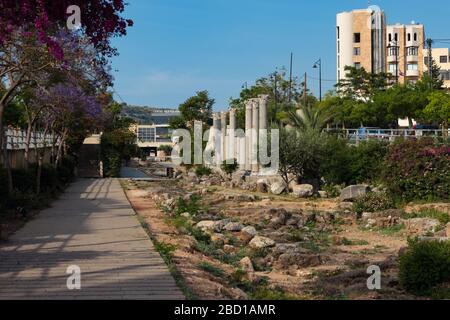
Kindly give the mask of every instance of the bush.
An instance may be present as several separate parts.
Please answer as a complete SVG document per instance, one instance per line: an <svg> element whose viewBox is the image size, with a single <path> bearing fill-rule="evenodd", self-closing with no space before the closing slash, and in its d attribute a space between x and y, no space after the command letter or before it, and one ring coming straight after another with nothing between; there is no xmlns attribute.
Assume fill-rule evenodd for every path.
<svg viewBox="0 0 450 320"><path fill-rule="evenodd" d="M239 166L236 158L232 160L225 160L221 166L221 168L226 174L231 175L237 170Z"/></svg>
<svg viewBox="0 0 450 320"><path fill-rule="evenodd" d="M196 167L195 170L196 175L200 177L204 176L208 176L211 175L212 171L211 169L205 166L201 165Z"/></svg>
<svg viewBox="0 0 450 320"><path fill-rule="evenodd" d="M398 195L405 201L410 201L418 199L431 201L440 199L445 200L449 200L450 180L450 148L445 146L439 147L434 145L433 139L425 139L418 140L402 140L392 145L387 156L384 164L383 177L386 185L391 193Z"/></svg>
<svg viewBox="0 0 450 320"><path fill-rule="evenodd" d="M365 141L356 146L349 145L347 140L338 138L333 136L326 138L325 151L325 156L321 163L321 173L323 177L328 184L335 184L339 185L344 184L348 185L367 182L368 183L379 180L382 172L383 160L387 152L387 143L374 140Z"/></svg>
<svg viewBox="0 0 450 320"><path fill-rule="evenodd" d="M113 149L109 149L107 150L103 150L102 154L103 166L103 172L105 177L120 177L120 173L122 164L122 161L120 153Z"/></svg>
<svg viewBox="0 0 450 320"><path fill-rule="evenodd" d="M393 200L387 193L382 192L378 193L372 192L355 200L353 204L353 209L357 214L361 214L364 212L375 212L390 209L395 207L395 204Z"/></svg>
<svg viewBox="0 0 450 320"><path fill-rule="evenodd" d="M408 291L417 295L429 295L435 287L450 281L450 242L430 241L424 242L410 241L409 247L405 253L400 256L399 273L400 284Z"/></svg>

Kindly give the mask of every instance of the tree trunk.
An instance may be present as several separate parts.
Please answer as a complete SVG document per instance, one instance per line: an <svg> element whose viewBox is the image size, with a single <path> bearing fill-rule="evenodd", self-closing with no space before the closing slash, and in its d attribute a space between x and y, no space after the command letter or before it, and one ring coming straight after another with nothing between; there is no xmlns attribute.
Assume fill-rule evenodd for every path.
<svg viewBox="0 0 450 320"><path fill-rule="evenodd" d="M2 139L3 143L2 145L3 153L2 151L3 157L3 167L6 169L8 182L8 192L10 195L13 191L13 181L11 168L10 161L8 154L7 145L8 147L7 138L8 140L7 134L5 134L2 130Z"/></svg>
<svg viewBox="0 0 450 320"><path fill-rule="evenodd" d="M30 154L30 146L33 129L33 124L29 121L27 125L26 139L25 144L24 159L25 157L25 169L27 169L29 168L30 158L29 160Z"/></svg>
<svg viewBox="0 0 450 320"><path fill-rule="evenodd" d="M41 191L41 183L42 167L46 149L46 142L44 138L43 146L37 153L37 166L36 185L36 195L39 195ZM49 127L47 124L43 133L44 137L48 134Z"/></svg>
<svg viewBox="0 0 450 320"><path fill-rule="evenodd" d="M63 147L65 143L65 141L67 137L68 129L67 130L66 128L61 137L60 145L59 143L56 159L55 163L55 167L56 169L59 165L61 160L62 155Z"/></svg>

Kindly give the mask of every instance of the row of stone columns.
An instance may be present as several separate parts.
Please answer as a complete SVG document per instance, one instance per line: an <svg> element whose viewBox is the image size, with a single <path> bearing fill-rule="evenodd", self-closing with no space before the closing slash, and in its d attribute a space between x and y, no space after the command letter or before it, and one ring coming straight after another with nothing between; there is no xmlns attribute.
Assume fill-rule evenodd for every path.
<svg viewBox="0 0 450 320"><path fill-rule="evenodd" d="M267 107L268 103L268 95L259 95L258 98L250 99L245 102L245 135L241 136L237 129L236 110L232 108L229 112L213 113L213 130L219 134L220 138L216 135L215 140L216 150L220 155L216 155L220 160L237 159L240 164L242 169L255 173L259 173L258 153L259 139L262 137L267 137L266 131L259 131L268 129ZM229 118L229 123L227 126L227 118Z"/></svg>

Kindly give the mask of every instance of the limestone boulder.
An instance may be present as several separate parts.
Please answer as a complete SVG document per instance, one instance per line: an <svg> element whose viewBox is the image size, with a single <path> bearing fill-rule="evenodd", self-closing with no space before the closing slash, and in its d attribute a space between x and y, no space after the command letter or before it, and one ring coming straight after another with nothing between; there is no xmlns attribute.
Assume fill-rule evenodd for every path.
<svg viewBox="0 0 450 320"><path fill-rule="evenodd" d="M248 257L244 257L244 258L240 260L239 264L242 269L243 270L247 272L255 272L253 264L250 258Z"/></svg>
<svg viewBox="0 0 450 320"><path fill-rule="evenodd" d="M308 184L302 184L298 185L295 185L292 187L293 193L296 197L301 198L308 198L313 196L314 194L314 188L312 185Z"/></svg>
<svg viewBox="0 0 450 320"><path fill-rule="evenodd" d="M420 235L425 235L431 233L435 233L437 228L440 226L440 222L436 219L428 218L416 218L412 219L404 220L404 222L406 229L409 234Z"/></svg>
<svg viewBox="0 0 450 320"><path fill-rule="evenodd" d="M257 192L264 193L266 193L268 190L268 181L265 179L258 179L256 185Z"/></svg>
<svg viewBox="0 0 450 320"><path fill-rule="evenodd" d="M254 249L260 249L267 248L275 246L275 241L269 238L260 236L256 236L250 241L249 246Z"/></svg>
<svg viewBox="0 0 450 320"><path fill-rule="evenodd" d="M233 232L237 232L241 231L244 227L244 225L240 223L234 222L229 222L229 223L225 225L223 229L227 231Z"/></svg>
<svg viewBox="0 0 450 320"><path fill-rule="evenodd" d="M215 223L217 222L210 220L205 220L197 223L196 227L204 231L211 231L215 230Z"/></svg>
<svg viewBox="0 0 450 320"><path fill-rule="evenodd" d="M244 227L241 231L243 233L245 233L253 237L257 235L257 231L256 230L253 226L246 226L248 227Z"/></svg>
<svg viewBox="0 0 450 320"><path fill-rule="evenodd" d="M351 185L353 186L349 186L342 190L340 197L340 201L345 202L351 201L355 201L358 198L364 196L371 191L370 187L367 185Z"/></svg>
<svg viewBox="0 0 450 320"><path fill-rule="evenodd" d="M286 188L286 185L284 183L280 182L275 182L271 185L270 189L271 193L275 195L280 195L285 192Z"/></svg>

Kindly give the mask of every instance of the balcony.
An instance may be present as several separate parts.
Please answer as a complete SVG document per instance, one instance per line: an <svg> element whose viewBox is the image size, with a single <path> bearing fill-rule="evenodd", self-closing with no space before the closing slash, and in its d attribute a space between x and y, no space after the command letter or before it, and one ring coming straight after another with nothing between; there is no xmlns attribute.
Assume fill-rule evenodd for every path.
<svg viewBox="0 0 450 320"><path fill-rule="evenodd" d="M406 57L407 62L415 63L419 62L419 58L418 55L407 55L407 59Z"/></svg>
<svg viewBox="0 0 450 320"><path fill-rule="evenodd" d="M407 70L406 72L406 76L411 77L418 77L419 75L419 70Z"/></svg>
<svg viewBox="0 0 450 320"><path fill-rule="evenodd" d="M387 58L387 62L390 63L394 63L400 59L394 55L388 55Z"/></svg>

